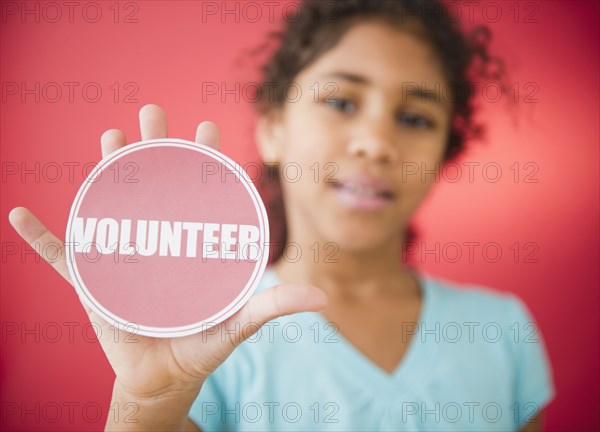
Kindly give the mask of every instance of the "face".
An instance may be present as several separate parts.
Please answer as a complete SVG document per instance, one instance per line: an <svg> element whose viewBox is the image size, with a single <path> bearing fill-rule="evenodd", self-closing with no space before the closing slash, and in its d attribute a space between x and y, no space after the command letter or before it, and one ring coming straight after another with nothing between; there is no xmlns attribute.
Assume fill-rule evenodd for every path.
<svg viewBox="0 0 600 432"><path fill-rule="evenodd" d="M261 127L257 137L265 160L278 161L282 169L281 179L290 236L313 241L334 242L340 249L360 251L377 248L389 242L399 242L411 216L427 193L435 179L434 171L441 165L450 126L452 107L442 91L445 81L439 61L428 44L415 35L378 22L364 22L352 26L333 48L329 49L297 76L277 120ZM419 95L416 89L425 90Z"/></svg>

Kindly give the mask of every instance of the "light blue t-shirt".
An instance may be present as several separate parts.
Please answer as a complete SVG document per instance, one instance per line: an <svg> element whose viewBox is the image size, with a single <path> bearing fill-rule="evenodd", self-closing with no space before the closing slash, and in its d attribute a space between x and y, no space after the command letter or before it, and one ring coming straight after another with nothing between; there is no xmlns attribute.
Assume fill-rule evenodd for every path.
<svg viewBox="0 0 600 432"><path fill-rule="evenodd" d="M242 343L224 363L207 379L189 413L190 418L204 431L413 431L517 431L526 420L539 412L555 395L551 369L541 334L524 303L513 294L501 293L482 286L460 285L418 272L424 296L419 322L404 323L402 334L410 341L406 354L395 371L389 374L372 362L348 341L318 311L294 314L271 321L248 340ZM256 293L282 282L272 268L267 268Z"/></svg>

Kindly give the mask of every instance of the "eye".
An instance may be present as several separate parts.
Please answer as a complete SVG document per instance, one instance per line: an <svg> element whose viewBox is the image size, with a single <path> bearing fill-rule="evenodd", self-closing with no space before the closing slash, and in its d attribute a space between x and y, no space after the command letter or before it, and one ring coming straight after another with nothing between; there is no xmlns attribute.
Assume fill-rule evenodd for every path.
<svg viewBox="0 0 600 432"><path fill-rule="evenodd" d="M398 119L399 123L407 125L413 128L426 129L430 129L434 127L434 124L428 119L422 116L405 113L399 116Z"/></svg>
<svg viewBox="0 0 600 432"><path fill-rule="evenodd" d="M327 105L337 110L340 110L344 112L353 112L356 110L356 106L353 102L343 99L327 99L323 101Z"/></svg>

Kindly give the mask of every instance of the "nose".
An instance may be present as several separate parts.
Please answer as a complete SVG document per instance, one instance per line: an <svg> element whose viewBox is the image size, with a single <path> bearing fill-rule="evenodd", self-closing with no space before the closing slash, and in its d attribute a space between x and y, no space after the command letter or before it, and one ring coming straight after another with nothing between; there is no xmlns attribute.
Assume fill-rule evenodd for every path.
<svg viewBox="0 0 600 432"><path fill-rule="evenodd" d="M392 164L398 161L399 157L399 149L397 143L395 143L395 126L392 119L384 118L375 118L371 117L363 120L361 124L357 126L355 133L348 146L348 151L351 156L361 158L367 158L379 163ZM357 122L362 120L356 120Z"/></svg>

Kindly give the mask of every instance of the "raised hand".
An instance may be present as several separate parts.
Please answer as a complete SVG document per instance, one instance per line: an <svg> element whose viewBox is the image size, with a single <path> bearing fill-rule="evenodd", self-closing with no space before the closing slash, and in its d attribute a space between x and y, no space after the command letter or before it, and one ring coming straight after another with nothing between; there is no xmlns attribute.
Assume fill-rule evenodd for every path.
<svg viewBox="0 0 600 432"><path fill-rule="evenodd" d="M252 297L238 312L219 325L218 330L179 338L153 338L137 335L133 337L134 343L124 343L126 334L119 330L116 336L114 328L83 303L90 321L100 328L99 341L116 375L115 390L132 400L145 401L175 400L180 395L197 395L204 381L231 353L241 342L253 334L247 331L242 335L243 330L252 328L256 331L263 324L277 317L303 311L317 311L326 307L326 295L316 287L302 284L281 284ZM63 258L58 262L47 260L68 282L72 284L65 260L64 243L48 230L37 217L24 207L17 207L10 212L9 219L16 231L37 251L44 251L47 244L61 245ZM140 127L143 140L163 138L167 137L167 123L164 111L156 105L146 105L140 111ZM216 150L220 149L220 136L218 127L210 121L204 121L198 125L195 140ZM127 144L125 135L121 130L112 129L105 132L101 138L102 155L105 156ZM225 331L220 332L225 329L241 329L238 335ZM222 342L222 335L227 335L226 343Z"/></svg>

